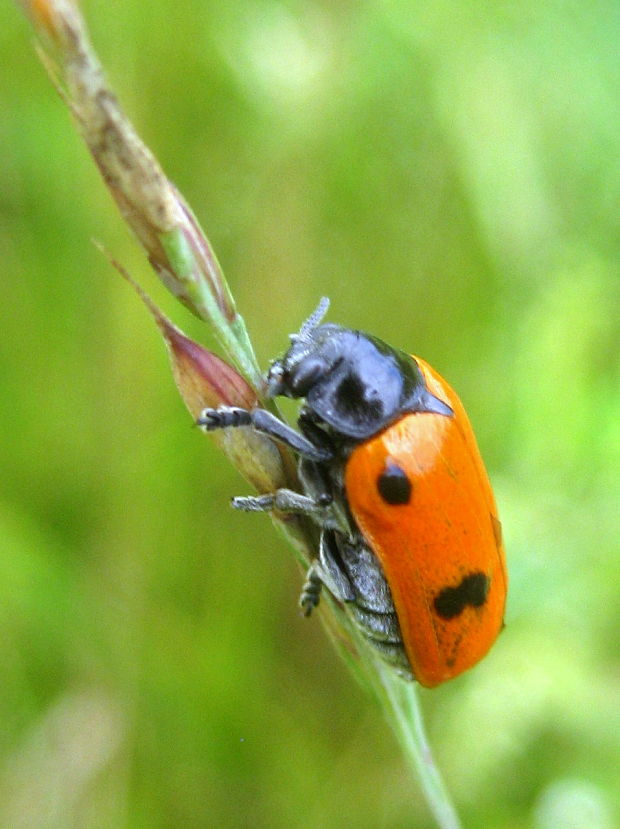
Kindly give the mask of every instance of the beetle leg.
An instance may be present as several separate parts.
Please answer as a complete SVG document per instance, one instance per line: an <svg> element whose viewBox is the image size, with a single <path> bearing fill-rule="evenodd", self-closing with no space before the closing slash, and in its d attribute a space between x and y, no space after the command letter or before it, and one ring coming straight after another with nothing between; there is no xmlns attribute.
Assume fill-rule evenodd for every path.
<svg viewBox="0 0 620 829"><path fill-rule="evenodd" d="M305 616L310 616L315 607L319 604L323 582L318 561L315 560L308 569L300 597L299 604L302 609Z"/></svg>
<svg viewBox="0 0 620 829"><path fill-rule="evenodd" d="M196 422L207 431L245 426L252 426L255 430L283 443L305 458L318 462L327 461L333 457L333 453L325 447L318 446L267 410L260 408L250 410L231 406L221 406L217 408L205 408Z"/></svg>
<svg viewBox="0 0 620 829"><path fill-rule="evenodd" d="M314 445L326 450L332 455L334 450L333 443L320 424L316 415L307 406L303 406L299 412L298 425L300 432Z"/></svg>
<svg viewBox="0 0 620 829"><path fill-rule="evenodd" d="M329 467L303 458L299 465L299 475L304 493L308 493L314 500L318 507L323 507L326 518L324 526L338 531L345 536L351 535L351 528L349 520L341 502L341 498L333 495L334 482ZM321 514L317 510L317 515Z"/></svg>
<svg viewBox="0 0 620 829"><path fill-rule="evenodd" d="M327 506L333 502L332 489L330 478L325 466L304 458L300 461L298 470L301 483L304 492L308 493L317 503Z"/></svg>
<svg viewBox="0 0 620 829"><path fill-rule="evenodd" d="M309 616L314 608L318 605L323 584L337 600L344 602L353 602L357 598L352 585L342 568L338 558L338 552L333 531L324 531L321 535L319 555L318 559L313 561L308 570L300 598L300 605L304 611L304 615Z"/></svg>
<svg viewBox="0 0 620 829"><path fill-rule="evenodd" d="M319 526L335 529L340 529L341 523L332 509L332 501L331 496L325 495L321 498L316 498L285 488L281 488L270 494L255 496L242 496L234 497L231 501L232 507L238 510L248 512L269 512L275 510L282 512L309 516L317 522Z"/></svg>
<svg viewBox="0 0 620 829"><path fill-rule="evenodd" d="M281 488L270 494L255 496L242 496L234 497L231 501L233 508L243 511L252 512L278 510L282 512L310 515L314 515L320 508L316 501L310 497L286 488Z"/></svg>
<svg viewBox="0 0 620 829"><path fill-rule="evenodd" d="M275 507L275 494L267 494L258 496L239 496L231 498L231 506L235 509L247 512L267 512L272 511Z"/></svg>

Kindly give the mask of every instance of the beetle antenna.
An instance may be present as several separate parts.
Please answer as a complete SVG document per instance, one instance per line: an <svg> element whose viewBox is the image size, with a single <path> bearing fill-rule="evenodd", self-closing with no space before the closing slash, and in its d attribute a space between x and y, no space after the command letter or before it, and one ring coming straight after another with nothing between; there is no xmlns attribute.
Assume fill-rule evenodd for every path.
<svg viewBox="0 0 620 829"><path fill-rule="evenodd" d="M291 339L295 341L307 339L309 335L318 325L326 313L329 307L330 301L328 297L322 297L317 307L309 317L302 324L298 334L292 335Z"/></svg>

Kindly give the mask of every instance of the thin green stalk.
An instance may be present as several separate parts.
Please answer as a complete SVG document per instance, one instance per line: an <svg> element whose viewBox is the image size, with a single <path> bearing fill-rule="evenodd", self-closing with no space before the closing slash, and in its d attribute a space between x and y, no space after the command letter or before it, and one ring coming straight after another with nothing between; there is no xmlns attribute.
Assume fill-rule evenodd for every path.
<svg viewBox="0 0 620 829"><path fill-rule="evenodd" d="M426 733L416 685L409 681L403 680L377 662L376 673L381 683L387 713L402 749L412 768L417 775L426 800L440 829L461 829L462 825L453 804L440 771L435 762L432 750Z"/></svg>
<svg viewBox="0 0 620 829"><path fill-rule="evenodd" d="M343 608L326 595L323 602L330 605L330 615L324 619L333 643L360 684L375 695L384 714L391 726L399 743L404 756L418 782L423 795L439 829L462 829L462 825L433 754L426 732L417 684L410 680L402 678L381 659L355 626ZM348 633L348 643L343 643L341 633L343 629ZM351 655L350 641L355 644L355 659ZM332 617L336 618L337 628L335 632L332 626Z"/></svg>
<svg viewBox="0 0 620 829"><path fill-rule="evenodd" d="M193 214L123 114L105 80L98 60L89 42L86 27L77 7L69 0L17 0L29 14L38 33L43 34L59 56L60 68L53 67L50 58L44 59L76 120L77 126L123 216L142 245L152 266L171 293L211 326L225 350L254 388L247 386L235 369L183 336L147 301L175 357L173 364L181 394L195 418L203 405L214 405L213 400L234 405L252 406L261 388L261 377L247 332L213 250ZM341 606L326 595L321 616L333 641L356 677L373 690L395 732L405 756L420 785L439 829L460 829L460 823L432 755L424 727L415 683L402 679L381 661ZM238 429L230 441L220 436L230 459L258 491L271 492L283 485L296 486L296 474L292 456L252 430ZM317 527L297 517L274 515L305 564L316 555Z"/></svg>

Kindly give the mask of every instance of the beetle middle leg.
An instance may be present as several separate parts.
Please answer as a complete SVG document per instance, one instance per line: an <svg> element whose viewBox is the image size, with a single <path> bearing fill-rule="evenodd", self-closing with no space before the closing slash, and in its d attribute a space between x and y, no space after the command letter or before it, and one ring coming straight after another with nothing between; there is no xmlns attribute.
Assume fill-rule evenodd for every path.
<svg viewBox="0 0 620 829"><path fill-rule="evenodd" d="M277 510L282 512L321 517L327 504L323 504L312 497L287 488L281 488L272 493L256 496L235 496L231 501L232 507L240 511L253 512L266 512Z"/></svg>
<svg viewBox="0 0 620 829"><path fill-rule="evenodd" d="M256 496L238 496L231 499L231 504L235 509L246 512L269 512L274 511L308 516L321 526L336 529L340 529L340 520L331 508L332 502L331 497L317 498L285 488L280 488L273 493Z"/></svg>
<svg viewBox="0 0 620 829"><path fill-rule="evenodd" d="M344 535L350 535L350 528L348 520L340 505L339 499L334 497L329 474L324 464L301 458L298 469L301 486L301 492L286 488L281 488L272 493L255 496L240 496L232 499L232 508L248 512L267 512L275 510L282 512L308 516L321 527L337 531Z"/></svg>

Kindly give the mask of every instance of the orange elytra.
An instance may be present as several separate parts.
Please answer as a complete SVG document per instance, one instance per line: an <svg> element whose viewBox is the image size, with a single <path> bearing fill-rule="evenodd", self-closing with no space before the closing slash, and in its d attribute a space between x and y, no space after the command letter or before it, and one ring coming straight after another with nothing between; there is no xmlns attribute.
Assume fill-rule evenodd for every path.
<svg viewBox="0 0 620 829"><path fill-rule="evenodd" d="M354 520L379 560L392 593L406 651L415 679L428 688L454 677L478 662L488 651L502 628L507 585L506 565L495 501L470 422L457 395L427 363L415 357L431 393L449 405L455 414L451 418L430 412L407 413L386 429L353 449L345 465L345 492Z"/></svg>

